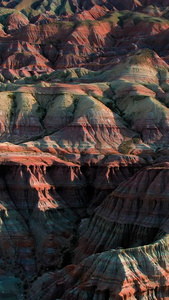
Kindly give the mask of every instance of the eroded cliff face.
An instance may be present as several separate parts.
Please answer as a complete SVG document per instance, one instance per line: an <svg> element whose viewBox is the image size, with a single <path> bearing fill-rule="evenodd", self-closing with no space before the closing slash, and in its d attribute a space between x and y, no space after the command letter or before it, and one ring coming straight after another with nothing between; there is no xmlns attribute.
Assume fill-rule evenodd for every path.
<svg viewBox="0 0 169 300"><path fill-rule="evenodd" d="M169 23L168 19L169 1L75 1L12 1L0 1L0 211L0 299L18 300L77 300L168 300L169 290L169 146L169 70L168 41Z"/></svg>
<svg viewBox="0 0 169 300"><path fill-rule="evenodd" d="M79 234L79 227L82 221L80 220L88 220L89 216L95 207L100 203L105 196L115 189L118 184L128 178L140 168L145 165L145 161L133 156L129 157L112 155L107 163L102 159L98 159L91 165L86 161L80 164L66 162L48 154L36 154L13 152L1 152L1 165L0 169L1 195L0 214L1 218L0 249L1 256L0 275L7 280L11 281L10 276L14 276L14 279L21 282L17 289L12 288L10 295L3 284L1 294L7 297L20 297L26 300L26 292L30 290L34 281L45 273L61 269L73 262L74 252ZM41 291L37 298L41 296Z"/></svg>
<svg viewBox="0 0 169 300"><path fill-rule="evenodd" d="M40 294L41 299L47 299L48 295L52 299L57 296L60 299L167 299L169 290L168 265L168 234L169 230L168 217L168 183L167 178L168 170L168 161L160 164L155 164L150 168L144 168L122 183L99 205L90 219L82 219L78 231L78 240L77 245L73 253L72 265L68 266L59 272L47 273L34 282L30 290L29 296L32 300L35 294L38 299Z"/></svg>

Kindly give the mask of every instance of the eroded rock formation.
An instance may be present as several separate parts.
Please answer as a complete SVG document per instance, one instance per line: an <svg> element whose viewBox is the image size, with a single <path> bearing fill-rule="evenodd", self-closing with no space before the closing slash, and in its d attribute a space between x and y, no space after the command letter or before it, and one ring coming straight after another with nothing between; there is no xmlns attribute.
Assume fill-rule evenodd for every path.
<svg viewBox="0 0 169 300"><path fill-rule="evenodd" d="M18 300L81 300L168 300L169 290L169 186L168 182L169 172L169 49L167 40L169 29L169 1L118 1L114 0L88 1L71 0L63 1L24 1L0 1L0 252L0 299Z"/></svg>

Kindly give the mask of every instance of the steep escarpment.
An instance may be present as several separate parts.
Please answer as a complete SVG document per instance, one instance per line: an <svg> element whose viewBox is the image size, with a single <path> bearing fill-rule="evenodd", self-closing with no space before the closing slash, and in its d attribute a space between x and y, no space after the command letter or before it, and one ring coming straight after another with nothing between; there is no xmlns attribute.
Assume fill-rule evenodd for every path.
<svg viewBox="0 0 169 300"><path fill-rule="evenodd" d="M87 299L127 299L149 299L150 297L153 299L158 299L162 298L167 299L169 287L168 286L168 270L166 270L165 261L168 261L168 237L164 237L153 244L136 248L132 248L124 250L112 250L89 256L89 257L81 262L77 267L72 265L62 270L61 272L53 274L48 273L41 277L37 282L33 284L30 294L30 299L33 299L34 295L38 296L40 293L42 299L47 299L47 294L52 300L56 295L60 299ZM42 289L38 289L39 285Z"/></svg>
<svg viewBox="0 0 169 300"><path fill-rule="evenodd" d="M48 165L52 163L52 160L45 158L30 157L24 160L23 154L19 158L17 155L12 157L1 165L1 191L2 195L1 212L1 234L2 270L13 272L22 279L26 279L28 275L31 276L44 268L47 268L48 264L53 265L58 265L62 263L64 252L60 248L68 249L74 236L73 231L75 222L77 218L64 204L64 202L55 190L50 179L45 170ZM59 226L65 218L63 229ZM54 239L54 232L57 232L57 236ZM59 221L55 225L55 217ZM57 254L54 252L57 248ZM48 221L51 225L48 226Z"/></svg>
<svg viewBox="0 0 169 300"><path fill-rule="evenodd" d="M48 292L51 298L57 295L58 299L76 299L80 298L99 299L107 299L108 296L111 299L148 299L150 296L153 299L167 298L169 288L168 275L168 220L167 181L168 163L162 161L161 164L156 164L149 168L145 168L123 183L105 199L101 205L96 209L95 214L91 216L90 221L84 219L79 228L79 244L74 252L75 254L73 261L77 265L71 265L60 271L52 274L47 273L34 282L29 294L31 299L35 295L41 294L42 299L46 299ZM158 189L162 186L161 181L163 179L163 193Z"/></svg>
<svg viewBox="0 0 169 300"><path fill-rule="evenodd" d="M87 230L80 239L79 246L79 250L77 250L77 257L79 260L80 256L79 251L85 255L85 256L119 247L126 248L141 246L145 244L149 244L151 239L152 242L158 237L165 232L168 233L168 193L168 185L167 181L168 167L168 163L164 163L162 164L157 164L142 170L126 181L118 186L118 188L109 195L97 209L88 226Z"/></svg>
<svg viewBox="0 0 169 300"><path fill-rule="evenodd" d="M1 188L1 193L2 197L0 206L1 212L1 237L0 248L1 258L0 275L12 282L10 276L14 276L14 280L22 282L20 286L25 288L25 293L36 279L44 273L50 270L52 271L62 268L68 264L72 263L72 252L77 242L78 232L78 225L82 217L88 217L89 207L95 205L95 196L100 194L100 200L118 185L118 181L122 181L131 176L139 168L146 163L133 157L127 159L123 156L120 161L118 157L110 157L108 163L104 165L105 171L100 175L99 168L104 162L98 162L91 166L84 162L84 166L63 161L58 159L54 156L41 154L25 154L17 152L9 154L9 151L1 154L0 158L1 162L0 172ZM97 174L105 185L97 186L95 182ZM3 289L3 294L7 297L8 293L4 284ZM22 289L15 292L22 297ZM12 293L15 293L14 287L11 287Z"/></svg>

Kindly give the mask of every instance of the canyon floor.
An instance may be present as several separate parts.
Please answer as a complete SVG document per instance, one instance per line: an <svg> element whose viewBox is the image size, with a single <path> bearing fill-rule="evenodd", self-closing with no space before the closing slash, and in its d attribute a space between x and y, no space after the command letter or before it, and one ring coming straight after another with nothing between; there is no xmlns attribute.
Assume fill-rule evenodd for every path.
<svg viewBox="0 0 169 300"><path fill-rule="evenodd" d="M97 0L82 1L78 0L37 0L0 0L0 299L7 300L169 300L169 39L169 0L164 0Z"/></svg>

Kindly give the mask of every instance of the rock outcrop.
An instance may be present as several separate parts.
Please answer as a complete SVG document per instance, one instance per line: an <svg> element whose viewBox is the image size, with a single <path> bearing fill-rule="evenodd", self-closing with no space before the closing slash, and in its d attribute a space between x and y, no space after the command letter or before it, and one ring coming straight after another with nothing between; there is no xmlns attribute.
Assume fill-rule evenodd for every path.
<svg viewBox="0 0 169 300"><path fill-rule="evenodd" d="M96 210L95 214L89 224L86 232L81 237L79 243L79 250L77 247L77 259L81 260L80 253L82 254L82 257L90 255L94 253L101 252L120 247L127 248L142 246L154 241L164 232L168 233L169 228L168 207L168 184L167 180L168 168L168 162L164 163L158 164L145 168L123 183L118 186L103 202Z"/></svg>
<svg viewBox="0 0 169 300"><path fill-rule="evenodd" d="M30 294L30 300L35 296L41 295L41 299L45 300L48 296L52 299L57 296L60 299L91 299L151 299L167 299L169 290L168 281L168 271L165 266L165 261L168 261L168 257L166 253L168 246L168 237L164 237L153 244L136 248L132 248L124 250L112 250L89 256L89 257L81 262L77 267L72 265L59 272L54 274L49 273L39 278L39 280L33 284ZM39 290L39 286L42 288Z"/></svg>
<svg viewBox="0 0 169 300"><path fill-rule="evenodd" d="M150 299L167 299L169 290L168 271L168 233L169 229L168 222L168 184L167 180L168 162L160 162L149 168L145 168L123 183L104 200L90 220L84 219L81 223L78 234L80 235L79 244L75 251L75 257L73 260L77 265L71 265L58 272L52 273L47 273L34 282L30 291L30 299L33 299L33 295L41 295L41 299L46 299L49 294L51 298L56 296L60 299L96 299L108 299Z"/></svg>
<svg viewBox="0 0 169 300"><path fill-rule="evenodd" d="M147 44L150 49L154 50L168 63L168 59L164 50L167 46L163 38L167 33L169 26L167 18L167 9L164 8L169 4L165 1L157 2L155 7L150 1L107 1L83 1L83 5L80 1L59 1L56 3L49 1L8 1L6 2L0 1L2 13L0 20L1 27L0 32L1 45L0 49L3 54L0 58L1 68L6 80L16 80L17 78L51 72L52 70L78 67L86 67L92 70L98 70L102 67L111 69L112 64L117 64L119 60L123 60L131 53L136 50L145 48ZM159 37L161 42L157 43ZM14 71L9 73L9 69Z"/></svg>
<svg viewBox="0 0 169 300"><path fill-rule="evenodd" d="M76 0L56 1L14 0L0 1L0 299L38 300L79 300L168 300L169 290L169 199L169 187L168 183L169 169L169 47L168 41L169 23L169 1L133 0L80 1Z"/></svg>

